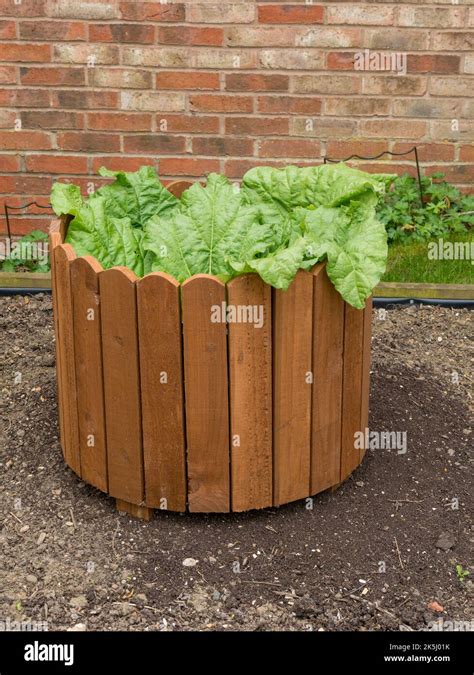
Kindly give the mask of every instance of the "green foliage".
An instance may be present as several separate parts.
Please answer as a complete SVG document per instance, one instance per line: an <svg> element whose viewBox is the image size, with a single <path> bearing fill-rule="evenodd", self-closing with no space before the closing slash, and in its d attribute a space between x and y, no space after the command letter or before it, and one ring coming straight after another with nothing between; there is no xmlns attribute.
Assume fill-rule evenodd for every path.
<svg viewBox="0 0 474 675"><path fill-rule="evenodd" d="M47 252L48 235L41 231L35 230L30 233L22 237L11 245L11 249L7 254L4 260L0 262L0 271L5 272L15 272L21 269L41 273L48 272L50 269Z"/></svg>
<svg viewBox="0 0 474 675"><path fill-rule="evenodd" d="M456 567L456 572L458 580L462 583L463 583L470 574L469 570L464 570L461 564L457 564Z"/></svg>
<svg viewBox="0 0 474 675"><path fill-rule="evenodd" d="M78 255L93 255L106 268L123 264L141 276L152 270L167 272L181 282L195 274L208 273L226 280L247 272L256 272L267 284L286 290L299 269L307 269L320 260L327 260L328 275L344 299L355 307L361 308L384 272L387 255L387 237L384 225L376 217L376 204L393 177L388 175L373 175L340 164L300 168L291 166L284 169L261 167L249 171L244 177L241 190L223 176L210 174L204 187L197 183L183 193L179 201L166 190L151 167L143 167L136 173L100 171L101 175L115 178L114 182L101 188L87 200L82 199L78 186L57 183L53 187L51 202L57 215L70 214L74 217L69 226L66 241L72 245Z"/></svg>
<svg viewBox="0 0 474 675"><path fill-rule="evenodd" d="M464 195L454 186L444 180L444 174L437 173L430 177L422 177L422 187L424 198L424 204L421 203L418 180L406 174L396 178L393 182L393 187L380 202L377 211L378 218L383 222L387 230L389 243L408 241L422 241L432 238L444 237L454 234L464 234L474 226L474 195Z"/></svg>

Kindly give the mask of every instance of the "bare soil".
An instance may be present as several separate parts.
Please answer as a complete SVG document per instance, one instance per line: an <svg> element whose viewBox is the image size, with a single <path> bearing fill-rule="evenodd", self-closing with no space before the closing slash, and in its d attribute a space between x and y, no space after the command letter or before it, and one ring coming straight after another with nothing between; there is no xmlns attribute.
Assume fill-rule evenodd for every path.
<svg viewBox="0 0 474 675"><path fill-rule="evenodd" d="M160 512L147 524L116 513L113 500L86 485L64 465L58 440L53 331L50 296L0 298L2 443L0 449L2 530L0 536L0 618L14 620L48 621L49 629L124 630L360 630L424 630L437 618L466 621L474 619L473 586L472 461L470 457L474 321L469 311L414 306L374 312L374 329L370 413L370 430L407 431L407 452L369 450L361 467L336 491L279 508L238 515L183 515ZM457 563L472 573L461 581L456 572Z"/></svg>

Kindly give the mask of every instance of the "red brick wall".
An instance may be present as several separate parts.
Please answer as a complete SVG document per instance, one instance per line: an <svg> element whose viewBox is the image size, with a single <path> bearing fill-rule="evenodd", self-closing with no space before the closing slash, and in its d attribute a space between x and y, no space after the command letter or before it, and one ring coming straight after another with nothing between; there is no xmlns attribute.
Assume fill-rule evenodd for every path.
<svg viewBox="0 0 474 675"><path fill-rule="evenodd" d="M162 177L199 176L215 170L237 179L254 164L318 163L323 155L342 157L351 153L374 154L387 149L399 151L418 145L425 171L443 170L451 180L469 189L474 173L474 98L474 8L465 1L411 2L338 2L254 0L139 2L81 0L0 0L0 201L15 205L32 196L47 204L52 179L69 178L90 189L101 184L92 176L101 165L134 169L143 163L154 164ZM407 73L355 70L355 57L363 49L406 54ZM33 220L13 220L16 233L46 222L40 214ZM410 162L403 158L384 162L382 168L413 169ZM371 164L374 171L383 163Z"/></svg>

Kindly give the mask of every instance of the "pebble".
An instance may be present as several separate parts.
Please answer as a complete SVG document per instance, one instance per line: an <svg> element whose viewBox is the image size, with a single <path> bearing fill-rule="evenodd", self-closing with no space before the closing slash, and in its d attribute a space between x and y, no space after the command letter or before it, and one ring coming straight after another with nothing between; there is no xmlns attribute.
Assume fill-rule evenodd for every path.
<svg viewBox="0 0 474 675"><path fill-rule="evenodd" d="M77 609L81 609L87 606L88 604L87 598L83 595L73 597L69 602L69 605Z"/></svg>
<svg viewBox="0 0 474 675"><path fill-rule="evenodd" d="M86 624L82 623L78 623L73 626L68 628L67 631L68 632L82 632L87 631L87 629Z"/></svg>
<svg viewBox="0 0 474 675"><path fill-rule="evenodd" d="M187 558L183 560L182 564L186 567L193 567L197 565L199 561L193 558Z"/></svg>
<svg viewBox="0 0 474 675"><path fill-rule="evenodd" d="M45 532L41 532L38 538L37 543L38 546L42 545L46 538L46 534Z"/></svg>
<svg viewBox="0 0 474 675"><path fill-rule="evenodd" d="M446 552L455 546L456 541L454 537L451 533L447 532L441 532L436 543L436 547Z"/></svg>
<svg viewBox="0 0 474 675"><path fill-rule="evenodd" d="M38 580L36 576L31 574L29 574L26 576L26 580L28 583L35 584L36 584Z"/></svg>

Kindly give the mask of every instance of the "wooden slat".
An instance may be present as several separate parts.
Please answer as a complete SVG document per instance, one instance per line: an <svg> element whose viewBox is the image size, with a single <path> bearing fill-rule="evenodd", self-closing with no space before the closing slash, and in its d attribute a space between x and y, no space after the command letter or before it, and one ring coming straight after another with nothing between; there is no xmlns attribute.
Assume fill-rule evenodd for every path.
<svg viewBox="0 0 474 675"><path fill-rule="evenodd" d="M144 277L137 285L143 436L145 475L145 501L147 506L176 511L186 511L185 439L184 418L182 348L179 283L167 274L153 273Z"/></svg>
<svg viewBox="0 0 474 675"><path fill-rule="evenodd" d="M81 475L76 388L73 323L73 314L70 269L71 263L76 257L71 245L61 244L54 247L53 258L56 298L56 308L58 320L58 346L60 354L59 360L60 366L59 374L60 380L60 402L62 406L63 440L64 457L66 462L77 474Z"/></svg>
<svg viewBox="0 0 474 675"><path fill-rule="evenodd" d="M59 320L57 306L57 294L55 281L54 249L62 243L59 228L59 219L51 223L49 234L49 254L51 270L52 301L53 307L53 318L55 338L56 372L57 403L59 427L60 444L64 457L64 433L63 410L61 379L62 376L61 363L59 328Z"/></svg>
<svg viewBox="0 0 474 675"><path fill-rule="evenodd" d="M310 486L312 364L313 275L309 272L299 271L287 291L275 290L273 294L273 345L274 349L273 364L273 405L274 417L273 421L274 443L274 504L278 505L309 496Z"/></svg>
<svg viewBox="0 0 474 675"><path fill-rule="evenodd" d="M144 497L144 481L140 397L139 359L138 348L136 294L136 275L125 267L117 267L102 272L99 276L99 285L101 301L101 319L103 362L109 494L118 499L135 504L142 504Z"/></svg>
<svg viewBox="0 0 474 675"><path fill-rule="evenodd" d="M250 315L244 316L252 322L234 321L228 323L229 345L230 408L231 434L231 511L241 511L272 506L272 333L271 310L271 288L256 275L244 275L229 282L227 286L227 300L229 308L241 311L250 307Z"/></svg>
<svg viewBox="0 0 474 675"><path fill-rule="evenodd" d="M343 370L342 426L341 433L341 481L347 478L360 463L360 451L356 444L355 433L361 430L362 379L363 346L364 324L364 310L358 310L346 303L345 308L344 335Z"/></svg>
<svg viewBox="0 0 474 675"><path fill-rule="evenodd" d="M372 296L366 302L366 306L364 310L363 341L362 372L362 386L361 415L361 430L365 431L369 424L369 408L370 386L371 343L372 325L372 305L373 307ZM361 462L365 454L366 448L360 449L360 460Z"/></svg>
<svg viewBox="0 0 474 675"><path fill-rule="evenodd" d="M211 323L212 306L221 306L225 301L225 285L210 275L197 275L182 283L182 303L184 342L184 354L188 479L188 498L190 511L205 512L228 512L230 507L230 469L227 354L226 323Z"/></svg>
<svg viewBox="0 0 474 675"><path fill-rule="evenodd" d="M102 267L93 257L79 257L71 263L71 281L73 300L74 332L74 348L77 390L76 388L82 475L83 480L103 491L107 492L107 467L103 383L99 281Z"/></svg>
<svg viewBox="0 0 474 675"><path fill-rule="evenodd" d="M135 518L141 519L146 521L150 521L153 515L153 509L149 508L145 506L133 504L116 498L116 508L119 513L126 513L130 515Z"/></svg>
<svg viewBox="0 0 474 675"><path fill-rule="evenodd" d="M341 450L341 419L343 359L344 302L327 276L325 265L318 265L314 270L313 370L314 378L312 408L312 450L311 473L311 494L316 494L340 482Z"/></svg>

